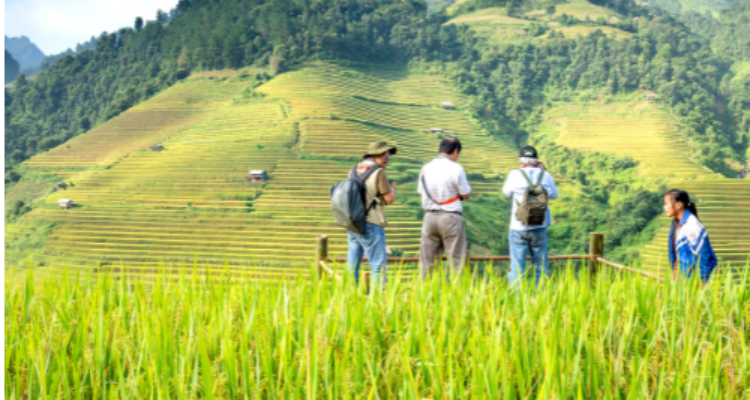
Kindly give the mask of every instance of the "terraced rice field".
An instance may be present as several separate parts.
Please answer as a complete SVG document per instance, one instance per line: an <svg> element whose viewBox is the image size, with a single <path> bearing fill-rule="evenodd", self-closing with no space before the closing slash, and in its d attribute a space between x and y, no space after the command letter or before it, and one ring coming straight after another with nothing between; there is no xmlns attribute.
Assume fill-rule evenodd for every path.
<svg viewBox="0 0 750 400"><path fill-rule="evenodd" d="M617 22L624 18L608 8L596 5L586 1L573 1L568 3L556 5L556 12L552 16L552 18L556 18L566 14L582 21L587 19L594 21L601 17L610 22Z"/></svg>
<svg viewBox="0 0 750 400"><path fill-rule="evenodd" d="M549 34L534 38L525 31L525 27L536 20L561 33L570 38L574 38L579 35L586 36L592 32L600 29L608 36L620 39L632 36L629 32L606 26L562 26L559 22L554 20L565 14L582 21L590 20L592 24L600 17L610 22L619 22L623 17L604 7L597 6L591 3L575 1L571 3L557 4L555 14L549 17L543 9L529 11L523 15L529 19L508 16L506 8L502 7L489 7L458 16L445 23L469 26L479 37L487 39L491 43L514 43L548 38Z"/></svg>
<svg viewBox="0 0 750 400"><path fill-rule="evenodd" d="M606 36L613 38L617 40L632 37L632 33L615 28L603 26L599 27L591 26L571 26L567 27L563 26L554 27L554 31L562 33L567 38L575 38L580 35L585 37L597 30L601 30ZM549 36L548 32L545 37Z"/></svg>
<svg viewBox="0 0 750 400"><path fill-rule="evenodd" d="M744 179L723 179L719 180L709 180L687 181L669 185L689 192L697 206L700 219L708 231L711 242L720 260L731 264L729 268L737 268L746 267L750 261L750 227L747 223L750 219L750 180ZM669 274L669 262L667 248L670 220L663 216L663 226L651 244L645 246L641 253L645 269L666 274Z"/></svg>
<svg viewBox="0 0 750 400"><path fill-rule="evenodd" d="M283 74L264 85L262 91L286 99L301 97L334 96L359 96L375 101L405 105L410 104L437 108L441 102L451 102L458 106L468 104L468 97L455 91L444 81L433 76L411 75L400 69L375 69L365 72L345 68L330 64L316 62L307 64L307 68Z"/></svg>
<svg viewBox="0 0 750 400"><path fill-rule="evenodd" d="M244 85L227 85L212 75L203 74L179 83L157 95L148 101L136 106L117 117L83 135L77 137L56 148L36 156L24 163L25 168L34 171L45 171L54 172L59 175L68 176L64 171L75 171L85 168L110 164L124 157L134 151L141 150L168 138L212 115L216 111L226 106L233 96L237 95Z"/></svg>
<svg viewBox="0 0 750 400"><path fill-rule="evenodd" d="M354 71L324 64L312 64L305 69L284 74L257 89L268 96L251 104L234 103L230 94L239 94L246 85L230 76L224 81L210 80L217 100L208 92L206 100L191 100L209 108L197 119L165 123L161 133L123 129L120 120L139 121L141 109L158 109L149 102L78 138L82 144L97 142L107 157L93 157L68 164L64 158L40 158L29 161L27 168L67 173L76 186L46 197L46 205L24 216L27 223L7 232L6 257L16 263L36 263L38 276L53 276L63 267L91 272L100 262L108 270L136 273L141 277L152 277L160 266L168 265L172 271L197 269L198 273L229 270L240 276L276 281L297 278L301 272L307 275L316 235L330 235L329 253L335 257L346 256L346 231L332 224L327 190L345 175L370 141L383 138L397 144L400 150L388 171L389 178L411 180L423 163L436 155L439 138L424 131L433 126L453 131L464 142L467 173L488 177L473 184L477 195L498 193L500 185L497 176L515 164L515 151L478 131L461 109L467 100L435 76L413 76L397 71ZM411 192L389 208L388 246L397 254L412 255L417 253L421 225L414 208L404 202L417 194ZM55 223L43 246L29 252L23 238L35 225ZM265 169L271 178L263 185L246 181L250 169ZM84 157L82 147L61 147L44 156L60 153ZM70 210L59 210L56 203L62 197L73 199L78 206ZM156 153L145 148L158 137L165 150ZM437 101L452 101L457 109L439 109ZM401 190L415 191L410 182Z"/></svg>
<svg viewBox="0 0 750 400"><path fill-rule="evenodd" d="M639 172L646 176L683 179L709 174L710 172L693 162L688 156L692 151L686 141L680 136L673 118L650 104L641 104L624 110L613 107L587 108L585 112L575 108L568 110L555 110L549 113L550 122L558 133L556 144L578 149L612 153L630 157L639 163Z"/></svg>
<svg viewBox="0 0 750 400"><path fill-rule="evenodd" d="M503 44L508 43L514 43L532 39L532 37L523 29L533 21L508 16L505 8L499 7L491 7L466 14L458 16L445 23L446 25L453 24L468 26L475 32L478 37L486 39L491 43ZM551 22L550 25L557 25L557 22Z"/></svg>
<svg viewBox="0 0 750 400"><path fill-rule="evenodd" d="M452 19L445 24L458 24L462 23L475 24L480 24L515 25L525 25L530 23L530 21L518 18L509 17L505 8L499 7L492 7L483 9L467 14L462 15Z"/></svg>

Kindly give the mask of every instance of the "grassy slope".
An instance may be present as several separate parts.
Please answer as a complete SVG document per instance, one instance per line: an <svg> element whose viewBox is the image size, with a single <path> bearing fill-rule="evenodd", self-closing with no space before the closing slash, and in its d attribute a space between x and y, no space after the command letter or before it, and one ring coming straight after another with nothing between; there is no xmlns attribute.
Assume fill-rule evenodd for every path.
<svg viewBox="0 0 750 400"><path fill-rule="evenodd" d="M342 178L369 141L382 138L395 142L401 150L389 170L389 176L402 182L400 203L390 207L389 246L401 255L417 252L420 226L415 199L414 177L422 163L434 157L440 137L424 132L429 127L441 127L460 137L466 146L464 166L475 178L475 192L480 199L471 206L481 208L483 195L499 201L499 175L513 164L514 151L482 134L464 113L465 98L436 77L411 75L402 69L352 70L325 64L312 64L305 68L282 75L253 92L241 92L253 84L239 74L225 73L224 79L192 78L104 125L51 152L28 161L24 167L30 172L58 174L76 185L63 193L51 193L8 234L8 260L11 265L35 253L32 259L49 267L64 266L87 269L100 260L119 268L120 261L127 261L129 268L148 275L160 260L217 265L255 264L252 275L282 279L289 268L268 265L296 263L306 265L312 254L313 236L326 233L332 237L331 252L342 256L346 247L344 231L332 225L326 189ZM188 117L161 124L158 133L121 122L138 120L145 111L168 109L162 100L180 92L200 93L204 97L185 102L205 110L194 120L192 108ZM43 245L29 250L23 239L32 228L52 223L56 225ZM248 169L265 168L272 178L261 188L244 181ZM56 200L64 195L81 205L69 211L57 211ZM143 147L159 141L166 150L151 153ZM458 108L445 111L436 106L441 101L452 101Z"/></svg>
<svg viewBox="0 0 750 400"><path fill-rule="evenodd" d="M678 14L690 11L694 11L702 13L709 12L717 17L722 9L738 1L739 0L646 0L648 1L641 0L636 3L645 6L650 5L659 7L667 11Z"/></svg>
<svg viewBox="0 0 750 400"><path fill-rule="evenodd" d="M588 19L594 21L601 17L610 22L616 22L626 18L608 9L582 0L557 5L555 14L548 16L544 10L534 10L524 13L528 19L507 16L506 8L500 7L487 8L456 16L445 24L456 24L468 26L480 37L487 39L491 43L517 43L529 40L542 40L550 34L547 34L534 38L523 29L534 21L547 24L551 29L562 33L567 37L585 36L596 30L601 30L607 35L618 39L631 36L631 33L613 27L584 25L563 26L554 19L566 14L582 21ZM449 14L456 11L458 3L448 10Z"/></svg>

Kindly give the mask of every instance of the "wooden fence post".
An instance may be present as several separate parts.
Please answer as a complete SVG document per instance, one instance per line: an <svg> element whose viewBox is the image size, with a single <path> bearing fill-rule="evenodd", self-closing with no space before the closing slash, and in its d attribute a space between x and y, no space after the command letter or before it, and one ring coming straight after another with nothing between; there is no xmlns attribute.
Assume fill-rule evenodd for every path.
<svg viewBox="0 0 750 400"><path fill-rule="evenodd" d="M597 259L597 257L603 257L603 233L590 233L590 247L589 251L590 263L590 267L589 271L590 277L590 282L593 284L601 264Z"/></svg>
<svg viewBox="0 0 750 400"><path fill-rule="evenodd" d="M328 235L317 236L316 251L316 268L320 278L325 274L323 270L322 262L326 262L328 258Z"/></svg>

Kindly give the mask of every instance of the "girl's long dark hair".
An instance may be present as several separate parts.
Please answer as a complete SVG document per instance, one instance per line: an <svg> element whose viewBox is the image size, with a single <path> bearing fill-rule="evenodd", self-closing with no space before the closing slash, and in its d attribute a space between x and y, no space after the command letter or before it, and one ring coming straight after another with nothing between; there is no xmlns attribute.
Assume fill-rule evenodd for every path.
<svg viewBox="0 0 750 400"><path fill-rule="evenodd" d="M681 190L677 189L673 189L662 195L665 197L669 196L672 200L673 203L682 203L686 209L690 211L694 215L698 218L698 213L696 205L690 199L688 192Z"/></svg>

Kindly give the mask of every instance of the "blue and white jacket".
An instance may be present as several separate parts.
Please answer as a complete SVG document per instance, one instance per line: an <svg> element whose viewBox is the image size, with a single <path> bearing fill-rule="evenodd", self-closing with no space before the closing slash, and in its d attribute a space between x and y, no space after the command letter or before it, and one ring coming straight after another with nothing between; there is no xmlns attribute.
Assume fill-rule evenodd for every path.
<svg viewBox="0 0 750 400"><path fill-rule="evenodd" d="M709 240L707 232L697 217L688 210L686 210L679 224L678 230L677 225L673 224L670 230L669 241L669 248L670 264L671 268L675 268L675 261L679 259L679 270L682 275L689 278L697 265L699 268L701 280L706 282L717 265L718 260ZM674 231L677 230L676 236Z"/></svg>

